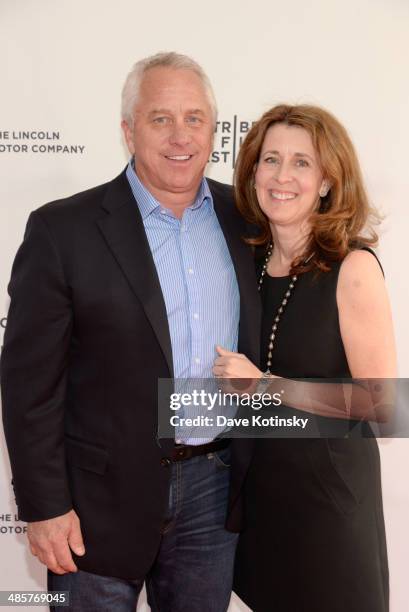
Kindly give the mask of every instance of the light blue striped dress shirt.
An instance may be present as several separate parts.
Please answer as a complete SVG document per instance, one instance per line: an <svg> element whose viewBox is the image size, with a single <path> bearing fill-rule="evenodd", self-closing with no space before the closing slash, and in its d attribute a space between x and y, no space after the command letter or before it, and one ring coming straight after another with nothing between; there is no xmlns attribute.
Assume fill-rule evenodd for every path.
<svg viewBox="0 0 409 612"><path fill-rule="evenodd" d="M158 275L165 303L170 333L175 379L197 379L213 377L212 368L216 356L215 345L219 344L228 350L237 351L240 302L237 280L229 251L215 212L211 193L207 181L203 177L195 202L185 210L181 219L176 218L170 210L161 205L143 185L136 174L131 160L128 165L126 175L140 212ZM197 432L190 438L191 430L177 430L177 440L189 444L199 444L215 437L221 431L216 429L212 432L206 429L205 436L199 438Z"/></svg>

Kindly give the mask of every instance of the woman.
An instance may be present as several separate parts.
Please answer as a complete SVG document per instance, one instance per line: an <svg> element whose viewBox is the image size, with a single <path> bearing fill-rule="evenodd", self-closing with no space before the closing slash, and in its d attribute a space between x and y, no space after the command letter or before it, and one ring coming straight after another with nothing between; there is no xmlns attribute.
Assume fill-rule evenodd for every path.
<svg viewBox="0 0 409 612"><path fill-rule="evenodd" d="M251 242L264 250L264 260L260 270L260 292L263 304L263 319L261 345L262 371L243 356L220 349L214 368L215 376L248 378L281 377L281 386L290 378L396 378L396 359L390 310L381 268L370 247L376 243L376 233L365 233L371 213L353 146L344 128L329 113L317 107L280 105L268 110L252 128L241 148L235 178L237 205L246 219L260 228L259 236ZM350 436L343 438L257 439L244 487L245 523L236 554L235 591L256 612L386 612L388 608L388 570L382 506L379 455L375 438L354 437L353 432L364 433L356 421L373 417L368 408L368 415L360 414L356 401L351 413ZM330 401L322 421L342 415L342 406L331 409ZM312 383L310 408L314 401L317 383Z"/></svg>

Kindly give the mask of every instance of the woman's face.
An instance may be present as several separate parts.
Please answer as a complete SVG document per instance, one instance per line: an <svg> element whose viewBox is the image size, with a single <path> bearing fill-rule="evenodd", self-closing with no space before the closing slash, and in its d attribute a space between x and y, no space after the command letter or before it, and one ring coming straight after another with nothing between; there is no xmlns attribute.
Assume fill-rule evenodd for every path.
<svg viewBox="0 0 409 612"><path fill-rule="evenodd" d="M259 205L273 226L290 226L307 229L310 216L317 207L319 199L319 191L323 182L323 177L316 152L314 149L310 134L303 128L279 123L270 127L265 136L255 174L255 184Z"/></svg>

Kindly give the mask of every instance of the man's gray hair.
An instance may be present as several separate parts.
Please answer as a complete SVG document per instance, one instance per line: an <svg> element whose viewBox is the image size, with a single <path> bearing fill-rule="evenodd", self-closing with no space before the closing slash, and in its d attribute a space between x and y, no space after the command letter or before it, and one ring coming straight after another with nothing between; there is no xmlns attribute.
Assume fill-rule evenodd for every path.
<svg viewBox="0 0 409 612"><path fill-rule="evenodd" d="M132 127L134 110L138 100L140 87L144 74L150 69L157 67L166 67L176 69L181 69L190 70L199 76L203 84L206 96L211 107L214 121L216 124L217 114L217 105L212 86L208 77L200 65L193 59L185 55L172 52L161 52L136 62L127 76L122 92L122 99L121 112L122 120Z"/></svg>

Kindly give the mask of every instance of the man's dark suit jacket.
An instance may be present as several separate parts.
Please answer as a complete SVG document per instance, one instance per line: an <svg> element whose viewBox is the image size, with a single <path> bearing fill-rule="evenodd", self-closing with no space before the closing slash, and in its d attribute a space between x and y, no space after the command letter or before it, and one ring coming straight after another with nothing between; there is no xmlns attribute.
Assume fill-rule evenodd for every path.
<svg viewBox="0 0 409 612"><path fill-rule="evenodd" d="M157 439L157 379L172 377L172 352L165 305L156 270L137 205L124 172L112 181L68 198L45 205L30 215L24 240L15 259L9 289L11 300L1 364L4 427L10 456L15 492L20 518L30 522L56 517L74 508L79 514L87 555L74 558L79 568L94 573L134 580L145 575L157 553L168 502L170 469L160 463L169 453L175 441ZM233 206L231 187L209 180L216 212L234 263L241 297L240 310L239 351L258 362L260 308L251 250L241 239L246 227ZM231 527L240 526L239 492L248 460L239 452L235 465L230 493Z"/></svg>

